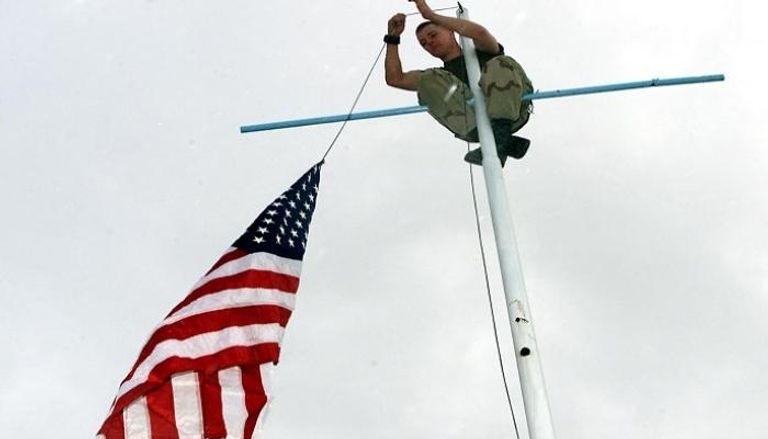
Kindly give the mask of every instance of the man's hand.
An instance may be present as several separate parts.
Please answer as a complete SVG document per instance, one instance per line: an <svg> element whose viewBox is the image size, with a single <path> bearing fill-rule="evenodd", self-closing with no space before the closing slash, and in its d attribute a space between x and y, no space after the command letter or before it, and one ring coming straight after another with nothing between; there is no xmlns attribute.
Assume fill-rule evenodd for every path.
<svg viewBox="0 0 768 439"><path fill-rule="evenodd" d="M495 54L499 53L500 47L494 36L483 26L471 21L442 15L436 13L427 5L426 0L407 0L414 2L423 18L429 21L452 31L456 32L462 36L473 39L477 49Z"/></svg>
<svg viewBox="0 0 768 439"><path fill-rule="evenodd" d="M407 0L409 1L413 1L424 19L430 20L434 17L435 13L431 8L431 7L427 5L426 0Z"/></svg>
<svg viewBox="0 0 768 439"><path fill-rule="evenodd" d="M399 13L390 18L388 22L388 35L396 36L400 36L404 31L405 27L406 15Z"/></svg>

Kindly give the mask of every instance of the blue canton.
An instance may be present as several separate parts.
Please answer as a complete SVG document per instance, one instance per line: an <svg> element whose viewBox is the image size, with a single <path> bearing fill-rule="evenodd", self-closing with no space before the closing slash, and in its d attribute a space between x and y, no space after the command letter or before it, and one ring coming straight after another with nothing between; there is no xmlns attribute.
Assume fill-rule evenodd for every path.
<svg viewBox="0 0 768 439"><path fill-rule="evenodd" d="M232 245L249 253L266 252L284 257L298 260L302 259L306 248L310 223L314 211L319 188L321 163L318 163L301 177L286 191L277 198L260 214L243 235Z"/></svg>

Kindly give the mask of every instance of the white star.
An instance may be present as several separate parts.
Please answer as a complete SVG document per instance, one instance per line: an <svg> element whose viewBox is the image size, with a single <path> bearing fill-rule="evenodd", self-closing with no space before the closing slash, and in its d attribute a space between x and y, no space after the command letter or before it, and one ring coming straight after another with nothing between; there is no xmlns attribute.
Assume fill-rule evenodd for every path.
<svg viewBox="0 0 768 439"><path fill-rule="evenodd" d="M295 244L293 240L291 239L289 239L288 242L289 242L289 246L291 247L295 247Z"/></svg>
<svg viewBox="0 0 768 439"><path fill-rule="evenodd" d="M280 226L279 228L280 232L281 235L285 235L285 231L284 227Z"/></svg>
<svg viewBox="0 0 768 439"><path fill-rule="evenodd" d="M301 229L303 228L303 224L299 221L296 221L295 223L297 227L297 228Z"/></svg>
<svg viewBox="0 0 768 439"><path fill-rule="evenodd" d="M291 216L291 212L289 210L285 210L285 217L290 218Z"/></svg>
<svg viewBox="0 0 768 439"><path fill-rule="evenodd" d="M311 205L308 203L304 203L304 206L305 210L309 211L311 209Z"/></svg>
<svg viewBox="0 0 768 439"><path fill-rule="evenodd" d="M268 233L268 229L265 227L259 227L258 229L258 233L263 234Z"/></svg>
<svg viewBox="0 0 768 439"><path fill-rule="evenodd" d="M297 231L292 229L291 231L291 235L294 237L298 237L299 236Z"/></svg>
<svg viewBox="0 0 768 439"><path fill-rule="evenodd" d="M277 214L277 211L275 210L268 210L266 215L273 216Z"/></svg>
<svg viewBox="0 0 768 439"><path fill-rule="evenodd" d="M285 199L287 198L285 194L281 194L279 197L279 199Z"/></svg>
<svg viewBox="0 0 768 439"><path fill-rule="evenodd" d="M274 223L274 222L271 218L267 218L263 220L264 223L269 225L270 224Z"/></svg>
<svg viewBox="0 0 768 439"><path fill-rule="evenodd" d="M307 214L303 211L300 211L299 214L302 219L306 219L307 218Z"/></svg>
<svg viewBox="0 0 768 439"><path fill-rule="evenodd" d="M276 240L277 244L281 244L281 237L278 235L276 235Z"/></svg>
<svg viewBox="0 0 768 439"><path fill-rule="evenodd" d="M296 207L296 203L294 201L290 201L289 203L290 207L295 209Z"/></svg>
<svg viewBox="0 0 768 439"><path fill-rule="evenodd" d="M254 243L255 242L259 244L263 243L265 240L261 237L255 237L254 239Z"/></svg>
<svg viewBox="0 0 768 439"><path fill-rule="evenodd" d="M314 195L310 194L308 196L311 201L314 201L315 199Z"/></svg>
<svg viewBox="0 0 768 439"><path fill-rule="evenodd" d="M283 205L282 203L276 201L276 202L271 203L273 204L271 205L276 206L278 207Z"/></svg>

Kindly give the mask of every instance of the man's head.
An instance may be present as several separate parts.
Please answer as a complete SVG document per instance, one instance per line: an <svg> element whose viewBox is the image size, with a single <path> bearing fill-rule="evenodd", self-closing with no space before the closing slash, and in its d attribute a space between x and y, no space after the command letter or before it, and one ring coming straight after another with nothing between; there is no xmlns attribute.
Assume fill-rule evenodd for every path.
<svg viewBox="0 0 768 439"><path fill-rule="evenodd" d="M430 21L427 21L420 24L416 29L416 36L421 46L430 54L445 61L460 55L461 51L460 47L457 42L453 31L452 31Z"/></svg>

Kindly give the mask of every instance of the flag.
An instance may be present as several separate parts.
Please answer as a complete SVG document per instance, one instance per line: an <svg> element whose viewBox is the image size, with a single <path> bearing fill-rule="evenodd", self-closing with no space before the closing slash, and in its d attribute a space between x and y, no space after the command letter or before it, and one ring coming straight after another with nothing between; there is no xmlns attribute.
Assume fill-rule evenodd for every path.
<svg viewBox="0 0 768 439"><path fill-rule="evenodd" d="M122 382L109 414L98 433L100 439L185 439L252 438L260 415L268 400L264 371L277 363L284 329L293 310L300 277L301 266L319 186L321 162L314 166L267 207L192 289L188 296L171 311L150 336L129 373Z"/></svg>

